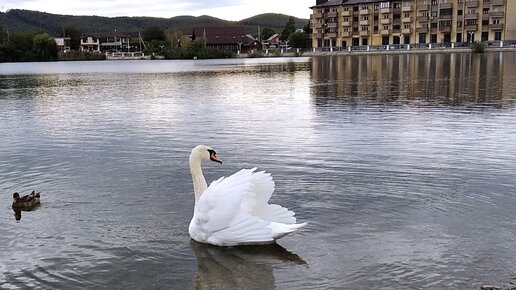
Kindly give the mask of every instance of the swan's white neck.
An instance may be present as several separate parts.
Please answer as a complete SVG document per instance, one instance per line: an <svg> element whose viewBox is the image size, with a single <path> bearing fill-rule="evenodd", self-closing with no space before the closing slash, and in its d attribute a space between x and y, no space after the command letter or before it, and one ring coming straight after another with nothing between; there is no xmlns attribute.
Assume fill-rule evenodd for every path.
<svg viewBox="0 0 516 290"><path fill-rule="evenodd" d="M205 191L207 187L207 183L204 177L201 166L201 160L200 156L197 155L192 152L189 159L190 171L191 172L194 189L195 199L196 201L200 198L201 194Z"/></svg>

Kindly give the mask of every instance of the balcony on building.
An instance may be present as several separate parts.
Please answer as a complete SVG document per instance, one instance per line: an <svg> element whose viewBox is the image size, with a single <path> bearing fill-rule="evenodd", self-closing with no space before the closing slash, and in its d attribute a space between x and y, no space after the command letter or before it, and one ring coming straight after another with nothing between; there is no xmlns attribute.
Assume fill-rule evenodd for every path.
<svg viewBox="0 0 516 290"><path fill-rule="evenodd" d="M429 20L428 16L419 16L416 18L417 22L427 23Z"/></svg>
<svg viewBox="0 0 516 290"><path fill-rule="evenodd" d="M344 37L350 37L351 36L351 32L349 31L345 31L341 33L341 36Z"/></svg>
<svg viewBox="0 0 516 290"><path fill-rule="evenodd" d="M444 14L445 15L440 15L439 18L441 20L450 20L452 19L452 15L448 15Z"/></svg>
<svg viewBox="0 0 516 290"><path fill-rule="evenodd" d="M451 9L453 8L453 4L451 3L441 3L440 5L440 9Z"/></svg>
<svg viewBox="0 0 516 290"><path fill-rule="evenodd" d="M326 14L327 19L328 18L333 17L337 17L337 12L329 12L327 13Z"/></svg>
<svg viewBox="0 0 516 290"><path fill-rule="evenodd" d="M351 22L349 21L343 21L342 24L343 27L350 27L351 26Z"/></svg>
<svg viewBox="0 0 516 290"><path fill-rule="evenodd" d="M334 32L330 33L326 33L325 35L325 38L335 38L337 37L337 33L333 33Z"/></svg>
<svg viewBox="0 0 516 290"><path fill-rule="evenodd" d="M479 6L479 1L477 0L466 0L466 7L469 8L474 8Z"/></svg>
<svg viewBox="0 0 516 290"><path fill-rule="evenodd" d="M505 11L494 11L496 12L490 12L489 15L491 18L503 18L505 13L503 12Z"/></svg>
<svg viewBox="0 0 516 290"><path fill-rule="evenodd" d="M402 29L401 33L404 34L410 34L412 33L412 29L410 28L406 28Z"/></svg>
<svg viewBox="0 0 516 290"><path fill-rule="evenodd" d="M491 5L494 6L503 6L505 4L504 1L505 0L491 0Z"/></svg>
<svg viewBox="0 0 516 290"><path fill-rule="evenodd" d="M387 25L391 23L391 21L388 17L388 19L381 19L380 23L384 25Z"/></svg>
<svg viewBox="0 0 516 290"><path fill-rule="evenodd" d="M401 19L402 23L411 23L413 21L412 17L404 17Z"/></svg>
<svg viewBox="0 0 516 290"><path fill-rule="evenodd" d="M428 31L428 27L418 27L416 30L417 33L427 33Z"/></svg>
<svg viewBox="0 0 516 290"><path fill-rule="evenodd" d="M490 24L489 27L491 30L503 30L503 24L499 23L497 24Z"/></svg>
<svg viewBox="0 0 516 290"><path fill-rule="evenodd" d="M478 30L478 26L477 24L471 25L471 24L469 25L465 25L464 27L466 31L476 31Z"/></svg>
<svg viewBox="0 0 516 290"><path fill-rule="evenodd" d="M341 14L343 16L351 16L351 12L349 10L347 11L342 11Z"/></svg>
<svg viewBox="0 0 516 290"><path fill-rule="evenodd" d="M383 29L385 30L380 30L380 34L385 36L386 35L390 35L390 30L388 29Z"/></svg>
<svg viewBox="0 0 516 290"><path fill-rule="evenodd" d="M367 30L365 31L360 31L360 36L368 36L370 32Z"/></svg>
<svg viewBox="0 0 516 290"><path fill-rule="evenodd" d="M411 5L405 5L403 6L402 7L402 12L412 12L413 10L413 6Z"/></svg>
<svg viewBox="0 0 516 290"><path fill-rule="evenodd" d="M477 13L474 13L470 14L465 14L464 19L478 19L478 15Z"/></svg>
<svg viewBox="0 0 516 290"><path fill-rule="evenodd" d="M336 22L329 22L325 25L329 28L336 28L338 25L338 23Z"/></svg>
<svg viewBox="0 0 516 290"><path fill-rule="evenodd" d="M323 34L319 33L315 33L313 34L314 38L319 39L323 38Z"/></svg>
<svg viewBox="0 0 516 290"><path fill-rule="evenodd" d="M323 26L323 24L321 23L314 23L312 26L313 29L321 29Z"/></svg>
<svg viewBox="0 0 516 290"><path fill-rule="evenodd" d="M324 14L323 16L323 13L313 13L312 15L313 19L319 19L323 18Z"/></svg>
<svg viewBox="0 0 516 290"><path fill-rule="evenodd" d="M369 24L369 20L362 20L358 23L362 26L368 26Z"/></svg>
<svg viewBox="0 0 516 290"><path fill-rule="evenodd" d="M439 28L439 32L444 33L450 33L451 31L451 27L449 26L440 26Z"/></svg>
<svg viewBox="0 0 516 290"><path fill-rule="evenodd" d="M369 9L363 9L361 10L360 10L359 14L362 15L368 15L369 13Z"/></svg>
<svg viewBox="0 0 516 290"><path fill-rule="evenodd" d="M380 13L386 14L391 13L392 9L391 11L391 8L381 8L380 11Z"/></svg>
<svg viewBox="0 0 516 290"><path fill-rule="evenodd" d="M417 7L418 10L421 11L428 11L429 9L429 4L419 4Z"/></svg>

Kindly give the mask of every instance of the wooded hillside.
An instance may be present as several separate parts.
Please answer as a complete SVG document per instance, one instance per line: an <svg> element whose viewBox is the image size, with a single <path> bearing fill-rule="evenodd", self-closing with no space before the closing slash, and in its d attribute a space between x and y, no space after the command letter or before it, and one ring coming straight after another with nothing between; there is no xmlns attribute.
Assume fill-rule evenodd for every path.
<svg viewBox="0 0 516 290"><path fill-rule="evenodd" d="M167 31L182 31L186 34L190 34L194 26L217 26L236 25L243 24L249 34L257 35L259 25L261 29L270 28L280 34L289 18L289 15L277 14L262 14L249 18L234 22L207 16L180 16L169 18L139 17L116 17L82 16L62 15L45 13L36 11L12 9L4 13L0 13L0 26L4 34L8 29L9 32L24 31L44 31L55 37L60 36L64 27L72 27L85 34L90 34L98 36L106 36L110 35L115 31L129 35L134 36L148 27L155 26ZM309 19L303 19L295 18L296 28L302 28L308 23Z"/></svg>

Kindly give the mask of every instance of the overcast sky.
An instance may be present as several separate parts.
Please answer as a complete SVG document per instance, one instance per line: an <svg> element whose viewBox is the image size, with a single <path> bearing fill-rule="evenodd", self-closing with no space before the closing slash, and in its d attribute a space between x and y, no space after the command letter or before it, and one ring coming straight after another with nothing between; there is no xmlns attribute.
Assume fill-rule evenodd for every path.
<svg viewBox="0 0 516 290"><path fill-rule="evenodd" d="M211 0L191 1L169 0L142 0L138 1L134 0L0 0L2 13L9 9L22 9L33 10L57 14L80 15L92 15L113 17L116 16L145 16L169 18L174 16L183 15L191 15L195 16L208 15L227 20L239 20L263 13L279 13L293 16L301 18L309 18L310 10L308 7L315 5L315 0Z"/></svg>

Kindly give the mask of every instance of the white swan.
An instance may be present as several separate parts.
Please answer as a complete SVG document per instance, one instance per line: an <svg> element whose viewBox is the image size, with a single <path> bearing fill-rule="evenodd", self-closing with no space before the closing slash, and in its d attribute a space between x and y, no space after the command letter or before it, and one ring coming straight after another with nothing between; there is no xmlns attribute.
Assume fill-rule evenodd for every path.
<svg viewBox="0 0 516 290"><path fill-rule="evenodd" d="M223 177L211 183L208 187L201 168L201 161L210 160L222 163L212 148L204 145L199 145L192 150L189 159L190 170L192 175L195 197L194 214L189 226L190 236L196 241L221 246L228 246L258 244L268 244L306 225L306 223L296 224L296 219L293 212L276 204L269 204L268 202L274 190L274 183L270 174L263 172L255 172L256 168L241 170L227 178Z"/></svg>

